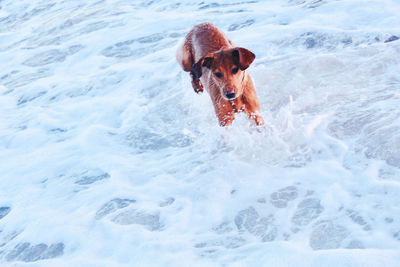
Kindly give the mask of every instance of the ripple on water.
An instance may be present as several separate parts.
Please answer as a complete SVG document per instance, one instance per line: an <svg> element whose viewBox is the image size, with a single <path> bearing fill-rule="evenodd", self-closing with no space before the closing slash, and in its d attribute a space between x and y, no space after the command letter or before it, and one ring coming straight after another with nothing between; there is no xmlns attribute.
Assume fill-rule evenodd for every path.
<svg viewBox="0 0 400 267"><path fill-rule="evenodd" d="M24 86L29 84L37 80L48 77L52 75L52 72L47 69L39 69L37 72L33 73L23 74L19 74L15 73L4 78L3 80L3 84L8 88L12 90L15 88Z"/></svg>
<svg viewBox="0 0 400 267"><path fill-rule="evenodd" d="M66 54L63 52L57 49L50 49L52 50L45 51L35 55L28 59L23 62L22 64L27 66L34 67L41 66L45 65L59 62L63 62L66 58Z"/></svg>
<svg viewBox="0 0 400 267"><path fill-rule="evenodd" d="M56 243L49 245L42 243L36 245L32 245L28 242L23 242L25 243L20 243L15 246L13 250L12 250L6 254L5 259L10 262L10 261L14 261L35 262L41 260L49 259L58 257L63 255L65 246L64 243Z"/></svg>

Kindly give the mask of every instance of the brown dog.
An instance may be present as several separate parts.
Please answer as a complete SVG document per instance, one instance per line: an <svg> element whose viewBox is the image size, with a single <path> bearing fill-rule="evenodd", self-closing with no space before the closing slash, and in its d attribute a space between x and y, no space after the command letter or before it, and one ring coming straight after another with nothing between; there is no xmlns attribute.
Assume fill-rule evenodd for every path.
<svg viewBox="0 0 400 267"><path fill-rule="evenodd" d="M192 80L192 85L196 93L203 92L203 85L204 85L212 100L220 125L225 126L231 125L234 119L234 114L243 111L247 114L249 118L254 120L257 125L263 125L265 120L259 115L260 105L254 87L252 80L246 70L256 57L251 51L244 48L234 46L233 44L223 33L210 23L203 23L193 27L186 37L183 44L179 47L176 56L184 71L190 72Z"/></svg>

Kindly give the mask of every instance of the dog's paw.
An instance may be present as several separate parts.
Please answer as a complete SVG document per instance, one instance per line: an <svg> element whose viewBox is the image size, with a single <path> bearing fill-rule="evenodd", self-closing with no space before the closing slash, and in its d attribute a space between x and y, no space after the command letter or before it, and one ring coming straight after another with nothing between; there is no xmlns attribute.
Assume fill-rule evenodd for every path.
<svg viewBox="0 0 400 267"><path fill-rule="evenodd" d="M195 92L199 94L199 93L203 93L204 89L203 90L203 86L200 82L200 80L193 80L192 82L192 86Z"/></svg>
<svg viewBox="0 0 400 267"><path fill-rule="evenodd" d="M257 126L263 126L265 124L264 119L260 116L257 115L255 119L255 122Z"/></svg>
<svg viewBox="0 0 400 267"><path fill-rule="evenodd" d="M251 114L250 114L249 118L253 120L254 120L255 124L258 126L263 126L265 123L263 117L254 113L253 113Z"/></svg>

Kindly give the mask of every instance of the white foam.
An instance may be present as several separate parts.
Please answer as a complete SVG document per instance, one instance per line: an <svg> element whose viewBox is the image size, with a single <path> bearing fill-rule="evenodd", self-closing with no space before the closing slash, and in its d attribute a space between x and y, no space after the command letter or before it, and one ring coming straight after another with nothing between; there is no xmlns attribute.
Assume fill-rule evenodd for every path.
<svg viewBox="0 0 400 267"><path fill-rule="evenodd" d="M35 1L1 1L0 8L0 260L4 264L42 266L307 266L394 266L400 262L400 217L398 212L400 200L399 104L400 66L399 19L400 5L393 1L252 1L186 2L161 0L156 2L140 1L57 2ZM263 129L252 126L244 115L238 115L231 128L219 128L208 94L198 95L193 92L188 74L182 72L175 59L177 45L195 23L211 21L238 45L252 50L258 56L249 70L259 96L266 125Z"/></svg>

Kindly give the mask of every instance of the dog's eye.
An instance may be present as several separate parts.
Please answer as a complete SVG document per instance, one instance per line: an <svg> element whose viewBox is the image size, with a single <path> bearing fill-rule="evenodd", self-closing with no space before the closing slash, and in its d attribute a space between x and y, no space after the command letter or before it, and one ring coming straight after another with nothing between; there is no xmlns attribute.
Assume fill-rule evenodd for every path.
<svg viewBox="0 0 400 267"><path fill-rule="evenodd" d="M238 68L234 68L233 70L232 68L232 74L236 74L238 72Z"/></svg>
<svg viewBox="0 0 400 267"><path fill-rule="evenodd" d="M218 78L222 78L223 76L223 74L219 72L216 72L215 74Z"/></svg>

